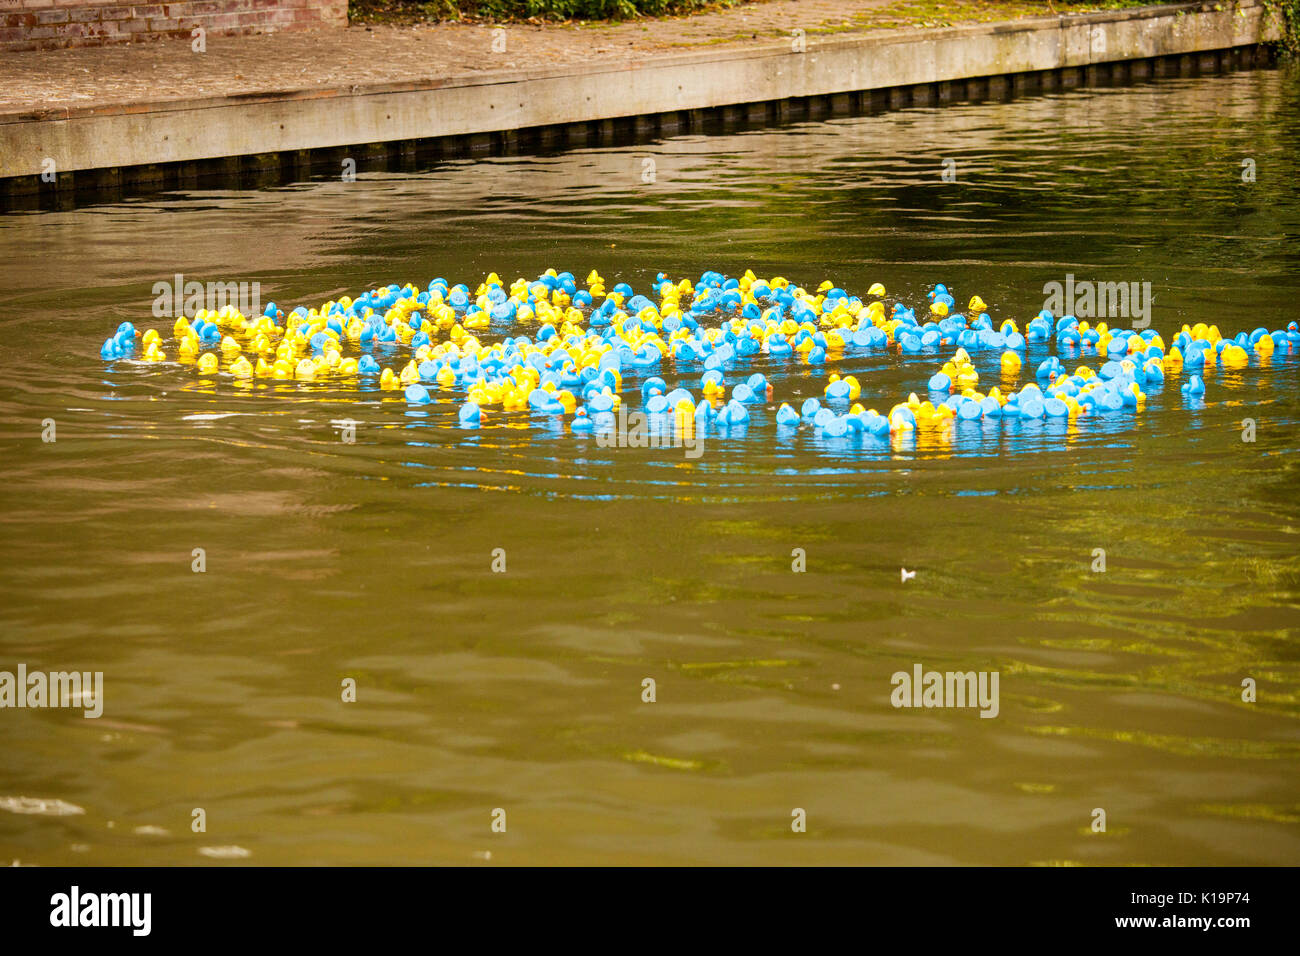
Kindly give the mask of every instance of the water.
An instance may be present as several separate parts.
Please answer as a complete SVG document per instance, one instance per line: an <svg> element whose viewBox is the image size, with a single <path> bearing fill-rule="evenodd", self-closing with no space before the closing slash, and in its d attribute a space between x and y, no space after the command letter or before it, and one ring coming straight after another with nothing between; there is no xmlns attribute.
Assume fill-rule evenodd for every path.
<svg viewBox="0 0 1300 956"><path fill-rule="evenodd" d="M1279 352L1265 368L1210 372L1204 407L1185 407L1175 378L1115 427L967 431L886 450L778 436L768 409L741 440L711 441L693 462L677 450L609 449L489 411L479 432L455 430L452 401L410 413L399 395L290 384L207 385L177 365L105 367L98 345L124 319L149 328L154 285L172 278L261 281L264 302L311 303L387 281L532 276L551 266L645 287L656 272L695 277L706 267L865 290L875 280L917 307L936 280L1023 323L1043 306L1043 283L1064 278L1152 282L1158 331L1205 319L1228 331L1286 325L1300 291L1300 75L1269 71L867 117L560 155L458 162L416 175L376 174L260 192L207 192L0 219L5 304L0 316L0 668L103 670L107 705L97 721L66 710L0 711L0 861L51 864L509 863L1290 864L1300 862L1298 358ZM830 370L858 374L866 403L884 409L921 387L942 359L931 356L856 358L820 370L756 360L784 402L819 393ZM1000 672L1000 714L891 708L892 673L924 668ZM982 384L999 381L995 356L981 355ZM791 833L792 809L807 810L808 833ZM344 418L359 421L355 445L339 440ZM493 808L507 811L507 833L490 832ZM1242 442L1242 418L1258 420L1257 442ZM1243 678L1258 681L1258 701L1241 702ZM657 680L657 703L640 701L645 677ZM357 681L358 702L341 702L343 679ZM44 418L56 419L57 442L39 440ZM505 549L507 573L490 573L495 548ZM956 159L957 183L942 182L943 159ZM1107 832L1091 832L1094 808L1107 811ZM806 552L807 573L792 573L793 549ZM1032 347L1025 374L1053 349Z"/></svg>

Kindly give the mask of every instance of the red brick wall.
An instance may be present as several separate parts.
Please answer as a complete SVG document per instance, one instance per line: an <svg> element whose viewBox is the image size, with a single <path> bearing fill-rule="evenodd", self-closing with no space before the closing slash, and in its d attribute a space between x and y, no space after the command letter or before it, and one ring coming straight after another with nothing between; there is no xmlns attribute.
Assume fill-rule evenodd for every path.
<svg viewBox="0 0 1300 956"><path fill-rule="evenodd" d="M0 50L33 50L136 41L165 36L190 37L193 29L202 25L208 36L255 33L319 26L347 26L347 0L185 0L181 2L141 3L113 0L0 0Z"/></svg>

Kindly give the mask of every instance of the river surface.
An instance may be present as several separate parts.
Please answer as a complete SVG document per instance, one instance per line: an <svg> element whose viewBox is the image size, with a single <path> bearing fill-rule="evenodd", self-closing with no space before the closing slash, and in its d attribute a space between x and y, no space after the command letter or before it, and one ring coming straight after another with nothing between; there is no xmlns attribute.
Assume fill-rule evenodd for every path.
<svg viewBox="0 0 1300 956"><path fill-rule="evenodd" d="M824 279L862 295L874 281L920 311L934 282L1023 324L1043 307L1045 282L1079 279L1152 283L1152 325L1169 340L1184 323L1216 322L1225 333L1286 326L1300 311L1300 73L1280 69L862 117L563 154L456 161L414 174L376 173L260 191L206 191L0 218L0 669L102 671L104 716L65 709L0 709L0 864L1300 864L1300 357L1282 350L1242 371L1207 370L1204 402L1185 403L1175 374L1138 412L1066 427L956 429L949 438L871 445L777 432L772 404L740 435L708 441L696 460L675 449L606 448L520 414L485 412L482 429L456 429L456 395L414 411L395 393L324 384L200 382L191 367L101 361L98 347L122 320L171 332L149 314L159 280L260 281L262 298L291 308L390 282L533 277L549 267L647 288L656 272L784 275L814 290ZM745 366L772 379L777 403L820 394L829 372L854 372L881 411L923 387L946 353L855 355L819 368L757 356ZM999 673L1000 710L892 708L891 674L924 669ZM983 385L999 382L996 354L979 353ZM1021 382L1056 345L1032 344ZM358 421L355 443L341 440L342 419ZM698 394L699 368L679 377Z"/></svg>

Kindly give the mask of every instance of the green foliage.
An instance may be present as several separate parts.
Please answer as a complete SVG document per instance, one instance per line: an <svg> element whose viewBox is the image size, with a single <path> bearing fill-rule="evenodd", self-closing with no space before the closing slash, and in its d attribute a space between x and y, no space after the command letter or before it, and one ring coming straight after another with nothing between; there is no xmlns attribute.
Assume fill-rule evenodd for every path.
<svg viewBox="0 0 1300 956"><path fill-rule="evenodd" d="M1265 0L1265 5L1268 10L1280 19L1281 33L1280 45L1285 54L1293 58L1300 58L1300 0Z"/></svg>
<svg viewBox="0 0 1300 956"><path fill-rule="evenodd" d="M687 14L707 9L735 5L738 0L388 0L382 3L371 0L352 0L350 13L358 20L380 12L434 20L452 20L469 19L498 21L521 20L614 20Z"/></svg>

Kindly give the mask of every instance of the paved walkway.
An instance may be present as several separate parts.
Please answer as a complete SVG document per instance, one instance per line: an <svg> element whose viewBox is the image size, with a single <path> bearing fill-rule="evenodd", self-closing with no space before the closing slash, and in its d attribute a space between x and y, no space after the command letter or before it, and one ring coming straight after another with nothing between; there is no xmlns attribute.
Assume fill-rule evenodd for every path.
<svg viewBox="0 0 1300 956"><path fill-rule="evenodd" d="M258 35L208 38L206 54L193 54L188 40L163 39L140 43L39 52L9 52L0 57L0 113L20 113L56 108L155 103L162 101L445 78L487 70L534 69L602 59L628 60L716 45L738 46L804 30L811 44L820 36L941 26L956 22L985 22L1051 14L1050 0L809 0L762 0L732 8L678 19L588 24L506 24L501 35L491 25L452 23L327 29ZM1070 11L1085 12L1098 8L1078 3ZM505 52L493 52L494 39L505 42Z"/></svg>

